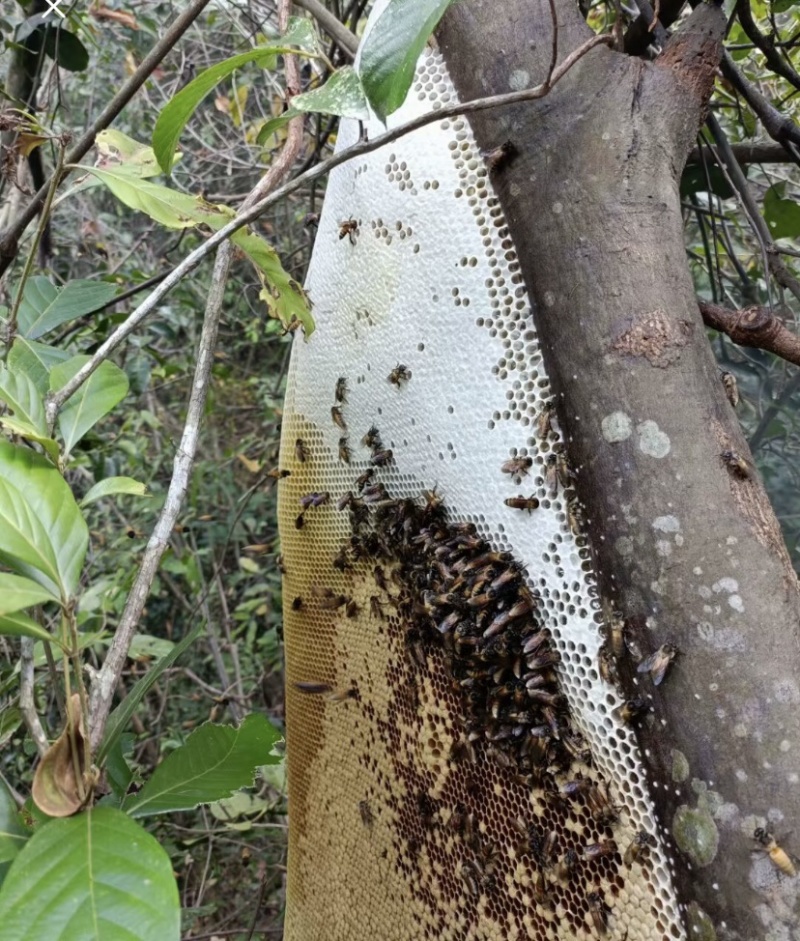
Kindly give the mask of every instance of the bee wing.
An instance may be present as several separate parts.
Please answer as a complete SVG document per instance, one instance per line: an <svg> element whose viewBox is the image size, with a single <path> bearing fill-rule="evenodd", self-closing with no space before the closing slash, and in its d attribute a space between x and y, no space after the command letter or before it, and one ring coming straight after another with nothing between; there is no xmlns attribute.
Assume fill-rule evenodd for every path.
<svg viewBox="0 0 800 941"><path fill-rule="evenodd" d="M662 683L671 662L671 657L660 648L654 653L640 662L637 668L637 672L642 673L649 672L653 681L654 685L658 686Z"/></svg>

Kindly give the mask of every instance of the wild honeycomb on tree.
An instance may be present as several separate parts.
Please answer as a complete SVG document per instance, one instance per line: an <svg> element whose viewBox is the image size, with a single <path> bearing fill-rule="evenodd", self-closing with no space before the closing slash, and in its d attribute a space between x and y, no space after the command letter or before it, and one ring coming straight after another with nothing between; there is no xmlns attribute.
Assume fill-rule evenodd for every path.
<svg viewBox="0 0 800 941"><path fill-rule="evenodd" d="M601 677L600 658L608 652L608 636L566 471L531 308L488 169L464 119L444 120L333 172L328 186L307 284L318 331L294 344L283 425L281 465L292 473L279 484L283 550L290 822L286 941L385 939L660 939L684 937L670 874L672 861L661 839L648 780L619 690ZM412 92L389 126L455 100L442 58L429 51L421 58ZM356 142L358 125L344 121L338 146Z"/></svg>

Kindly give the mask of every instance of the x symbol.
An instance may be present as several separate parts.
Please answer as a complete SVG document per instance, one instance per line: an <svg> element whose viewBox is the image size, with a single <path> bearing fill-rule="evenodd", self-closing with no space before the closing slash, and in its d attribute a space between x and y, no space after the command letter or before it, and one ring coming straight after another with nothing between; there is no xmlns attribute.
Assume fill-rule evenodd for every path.
<svg viewBox="0 0 800 941"><path fill-rule="evenodd" d="M64 20L66 15L58 9L58 5L63 1L61 0L45 0L49 9L45 12L44 17L48 16L51 11L55 13Z"/></svg>

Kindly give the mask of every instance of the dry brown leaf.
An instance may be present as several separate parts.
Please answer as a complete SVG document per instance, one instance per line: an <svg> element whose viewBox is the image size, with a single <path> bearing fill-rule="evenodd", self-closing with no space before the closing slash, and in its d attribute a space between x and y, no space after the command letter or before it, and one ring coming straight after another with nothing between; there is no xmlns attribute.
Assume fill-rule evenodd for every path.
<svg viewBox="0 0 800 941"><path fill-rule="evenodd" d="M32 788L32 797L37 806L51 817L67 817L77 812L84 803L85 787L75 774L82 774L86 757L86 743L79 694L71 695L68 708L67 727L44 755L35 772ZM77 757L73 752L73 736L77 750Z"/></svg>

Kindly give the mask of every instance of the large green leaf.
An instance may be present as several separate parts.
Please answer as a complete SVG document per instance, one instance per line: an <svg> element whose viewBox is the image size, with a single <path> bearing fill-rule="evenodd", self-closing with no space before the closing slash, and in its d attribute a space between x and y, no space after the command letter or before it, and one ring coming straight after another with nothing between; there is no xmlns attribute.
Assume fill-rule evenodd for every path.
<svg viewBox="0 0 800 941"><path fill-rule="evenodd" d="M280 40L255 48L227 59L203 71L175 95L162 110L157 118L153 133L153 149L159 164L165 173L169 173L173 165L175 152L184 127L202 100L221 81L237 69L251 62L270 59L274 62L274 57L278 54L297 52L291 45L295 45L308 55L315 55L316 49L302 48L311 34L301 19L296 19L291 30Z"/></svg>
<svg viewBox="0 0 800 941"><path fill-rule="evenodd" d="M178 644L135 683L124 699L109 716L104 737L96 755L96 763L100 765L123 733L140 702L164 671L173 665L177 660L194 642L202 632L203 625L199 622Z"/></svg>
<svg viewBox="0 0 800 941"><path fill-rule="evenodd" d="M0 780L0 863L6 863L15 857L25 844L29 836L20 819L17 807L12 796L4 783Z"/></svg>
<svg viewBox="0 0 800 941"><path fill-rule="evenodd" d="M45 334L62 324L85 315L109 302L116 293L115 285L104 282L78 280L69 282L59 289L52 285L48 279L40 276L29 279L25 286L19 312L19 333L29 339L35 339Z"/></svg>
<svg viewBox="0 0 800 941"><path fill-rule="evenodd" d="M50 389L49 372L52 366L70 359L70 353L42 343L26 339L18 336L14 341L8 355L8 367L16 371L23 373L29 377L34 384L40 396L45 396Z"/></svg>
<svg viewBox="0 0 800 941"><path fill-rule="evenodd" d="M764 216L773 238L795 238L800 236L800 206L795 199L784 198L786 182L771 185L764 196Z"/></svg>
<svg viewBox="0 0 800 941"><path fill-rule="evenodd" d="M207 723L191 734L185 744L168 755L138 793L124 804L126 811L135 817L188 809L227 797L239 789L252 785L254 773L259 766L279 762L281 758L270 754L273 746L280 737L279 733L262 714L251 714L245 718L238 728Z"/></svg>
<svg viewBox="0 0 800 941"><path fill-rule="evenodd" d="M88 542L88 530L70 488L56 469L42 456L27 448L0 440L0 562L17 573L27 576L57 595L72 596L77 590Z"/></svg>
<svg viewBox="0 0 800 941"><path fill-rule="evenodd" d="M169 856L152 835L118 809L99 807L68 818L51 821L36 831L14 860L0 890L0 922L3 941L180 941L180 902Z"/></svg>
<svg viewBox="0 0 800 941"><path fill-rule="evenodd" d="M84 507L98 500L114 494L124 494L140 496L146 495L148 491L146 485L129 477L120 476L106 478L98 482L89 490L79 504Z"/></svg>
<svg viewBox="0 0 800 941"><path fill-rule="evenodd" d="M103 160L123 165L130 174L143 178L159 175L161 171L151 147L139 142L120 131L115 129L106 129L99 132L95 139L95 145Z"/></svg>
<svg viewBox="0 0 800 941"><path fill-rule="evenodd" d="M417 61L428 39L444 13L453 0L389 0L387 7L372 26L361 48L359 71L366 96L377 115L383 120L401 106L412 83Z"/></svg>
<svg viewBox="0 0 800 941"><path fill-rule="evenodd" d="M25 577L5 572L0 572L0 615L7 615L35 605L59 599L53 596L51 592L35 582Z"/></svg>
<svg viewBox="0 0 800 941"><path fill-rule="evenodd" d="M47 436L47 425L45 416L43 399L32 379L27 376L25 372L0 364L0 397L11 410L16 417L28 423L40 435Z"/></svg>
<svg viewBox="0 0 800 941"><path fill-rule="evenodd" d="M330 114L362 120L366 120L369 116L366 97L358 73L350 66L344 66L337 70L325 83L322 87L294 96L291 100L292 110Z"/></svg>
<svg viewBox="0 0 800 941"><path fill-rule="evenodd" d="M66 402L58 414L58 426L65 443L65 451L67 455L82 436L122 400L128 391L129 381L126 374L115 364L105 361ZM50 372L51 389L55 392L62 388L91 357L80 355L53 367Z"/></svg>
<svg viewBox="0 0 800 941"><path fill-rule="evenodd" d="M37 623L32 617L20 611L0 617L0 635L27 637L38 640L56 643L60 646L60 642Z"/></svg>

